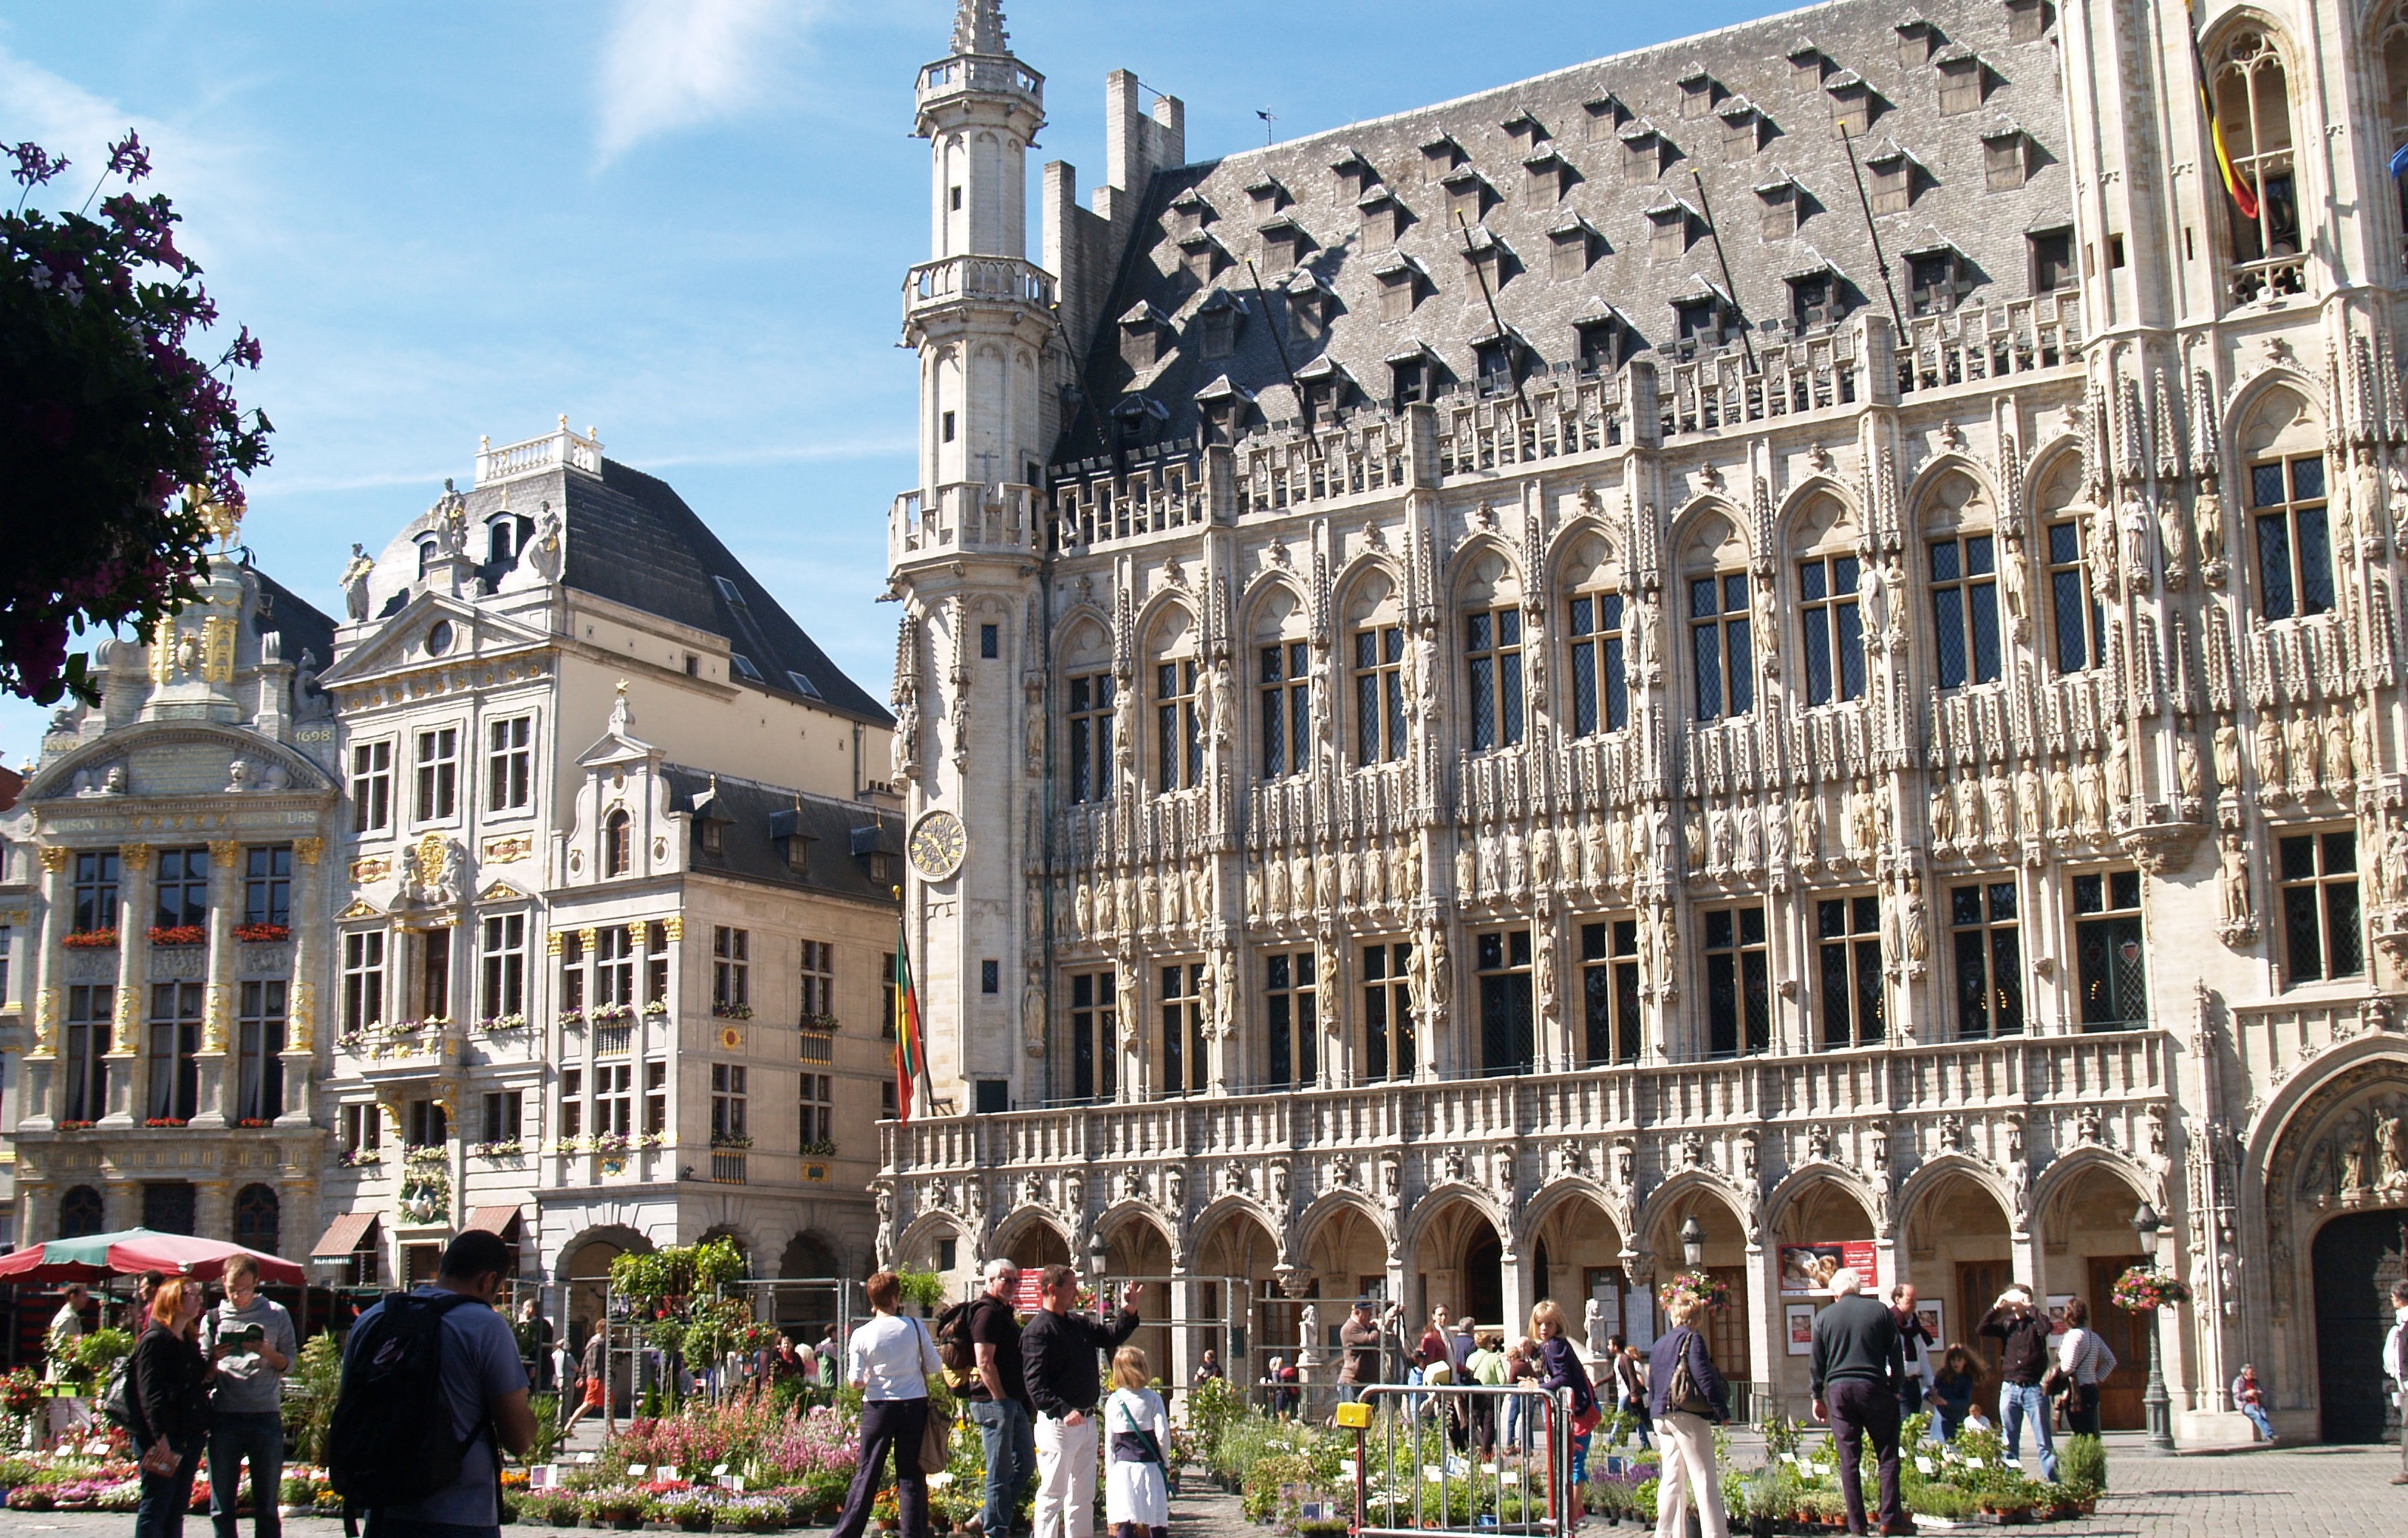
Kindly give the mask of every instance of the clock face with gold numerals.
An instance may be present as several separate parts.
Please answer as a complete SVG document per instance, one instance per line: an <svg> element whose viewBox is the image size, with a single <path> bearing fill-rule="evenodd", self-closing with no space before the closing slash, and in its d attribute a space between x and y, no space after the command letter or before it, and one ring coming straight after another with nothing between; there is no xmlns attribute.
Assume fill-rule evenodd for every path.
<svg viewBox="0 0 2408 1538"><path fill-rule="evenodd" d="M958 816L949 811L938 810L925 812L915 825L908 841L908 854L914 870L927 882L940 882L951 878L961 868L967 850L967 830Z"/></svg>

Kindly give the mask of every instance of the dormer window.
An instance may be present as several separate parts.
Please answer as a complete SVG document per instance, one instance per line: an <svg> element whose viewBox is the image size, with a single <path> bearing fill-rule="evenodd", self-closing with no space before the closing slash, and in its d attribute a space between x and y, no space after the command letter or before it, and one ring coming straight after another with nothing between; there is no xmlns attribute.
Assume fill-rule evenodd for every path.
<svg viewBox="0 0 2408 1538"><path fill-rule="evenodd" d="M2009 42L2017 44L2040 41L2045 35L2048 18L2045 0L2005 0L2009 24Z"/></svg>
<svg viewBox="0 0 2408 1538"><path fill-rule="evenodd" d="M1585 275L1592 261L1597 234L1584 219L1575 215L1552 227L1548 233L1552 244L1550 277L1555 280L1576 280Z"/></svg>
<svg viewBox="0 0 2408 1538"><path fill-rule="evenodd" d="M1306 231L1291 218L1282 215L1260 226L1257 232L1262 239L1266 264L1272 272L1285 271L1296 266L1305 252L1311 249L1312 242Z"/></svg>
<svg viewBox="0 0 2408 1538"><path fill-rule="evenodd" d="M511 561L518 553L519 523L513 515L502 514L490 520L487 526L488 543L487 564L499 565Z"/></svg>
<svg viewBox="0 0 2408 1538"><path fill-rule="evenodd" d="M1548 131L1539 120L1526 108L1519 109L1500 124L1503 131L1516 142L1516 146L1527 152L1550 137Z"/></svg>
<svg viewBox="0 0 2408 1538"><path fill-rule="evenodd" d="M1843 318L1846 308L1837 279L1827 266L1790 274L1787 280L1791 295L1793 323L1801 331L1830 325Z"/></svg>
<svg viewBox="0 0 2408 1538"><path fill-rule="evenodd" d="M1512 394L1518 387L1521 350L1517 340L1508 334L1474 341L1476 374L1480 393L1486 397Z"/></svg>
<svg viewBox="0 0 2408 1538"><path fill-rule="evenodd" d="M2019 128L2008 124L1983 136L1986 191L1997 192L2016 190L2025 185L2029 174L2030 138Z"/></svg>
<svg viewBox="0 0 2408 1538"><path fill-rule="evenodd" d="M724 855L724 825L714 818L705 817L698 825L698 842L703 853L713 855Z"/></svg>
<svg viewBox="0 0 2408 1538"><path fill-rule="evenodd" d="M1764 240L1785 240L1796 235L1802 214L1802 192L1793 179L1784 179L1758 185L1754 189L1761 208L1760 235Z"/></svg>
<svg viewBox="0 0 2408 1538"><path fill-rule="evenodd" d="M1684 203L1674 201L1645 209L1645 215L1650 223L1650 256L1659 260L1678 258L1687 250L1689 230L1689 211Z"/></svg>
<svg viewBox="0 0 2408 1538"><path fill-rule="evenodd" d="M1939 34L1928 20L1912 11L1896 23L1895 31L1899 39L1900 67L1912 70L1918 68L1929 62L1940 42Z"/></svg>
<svg viewBox="0 0 2408 1538"><path fill-rule="evenodd" d="M789 871L800 875L807 875L810 868L810 850L815 838L803 827L800 807L777 810L770 814L768 830L771 841L778 849Z"/></svg>
<svg viewBox="0 0 2408 1538"><path fill-rule="evenodd" d="M1360 153L1350 150L1332 165L1331 168L1337 179L1339 196L1345 201L1357 200L1381 180L1379 173Z"/></svg>
<svg viewBox="0 0 2408 1538"><path fill-rule="evenodd" d="M1303 404L1308 426L1327 424L1345 402L1349 379L1343 369L1324 356L1297 370L1297 380L1303 391Z"/></svg>
<svg viewBox="0 0 2408 1538"><path fill-rule="evenodd" d="M1245 190L1253 204L1254 217L1259 221L1268 219L1292 200L1283 183L1273 177L1266 177L1247 186Z"/></svg>
<svg viewBox="0 0 2408 1538"><path fill-rule="evenodd" d="M423 582L428 578L437 556L437 543L431 538L417 542L417 580Z"/></svg>
<svg viewBox="0 0 2408 1538"><path fill-rule="evenodd" d="M1905 212L1910 208L1916 188L1916 164L1903 150L1892 145L1868 159L1865 164L1869 176L1869 193L1872 212L1877 215Z"/></svg>
<svg viewBox="0 0 2408 1538"><path fill-rule="evenodd" d="M1739 160L1754 156L1759 146L1761 119L1756 108L1743 98L1736 98L1725 103L1719 114L1723 128L1723 148L1727 159Z"/></svg>
<svg viewBox="0 0 2408 1538"><path fill-rule="evenodd" d="M1981 60L1970 48L1956 44L1939 53L1934 61L1940 72L1939 105L1942 115L1956 115L1978 109L1982 106L1985 71Z"/></svg>
<svg viewBox="0 0 2408 1538"><path fill-rule="evenodd" d="M1421 152L1424 158L1425 180L1431 183L1442 182L1455 169L1469 161L1469 155L1451 135L1443 135L1421 146Z"/></svg>
<svg viewBox="0 0 2408 1538"><path fill-rule="evenodd" d="M1227 358L1234 351L1238 320L1244 310L1244 302L1224 290L1216 290L1197 309L1196 321L1200 356L1207 361Z"/></svg>
<svg viewBox="0 0 2408 1538"><path fill-rule="evenodd" d="M1155 428L1168 418L1167 409L1160 403L1141 394L1131 394L1125 396L1112 407L1109 414L1114 428L1116 441L1125 445L1138 445L1148 441Z"/></svg>
<svg viewBox="0 0 2408 1538"><path fill-rule="evenodd" d="M1300 272L1284 291L1291 339L1308 345L1317 344L1325 339L1335 312L1335 296L1311 274Z"/></svg>
<svg viewBox="0 0 2408 1538"><path fill-rule="evenodd" d="M1193 187L1183 191L1169 203L1168 210L1173 223L1173 233L1183 236L1197 233L1215 215L1211 207Z"/></svg>
<svg viewBox="0 0 2408 1538"><path fill-rule="evenodd" d="M1810 39L1800 39L1787 54L1794 81L1808 86L1820 86L1828 60L1820 48Z"/></svg>
<svg viewBox="0 0 2408 1538"><path fill-rule="evenodd" d="M1475 227L1470 233L1464 257L1470 278L1470 291L1467 296L1468 302L1478 304L1498 293L1510 273L1508 260L1511 254L1505 245L1484 227Z"/></svg>
<svg viewBox="0 0 2408 1538"><path fill-rule="evenodd" d="M1387 359L1390 374L1392 405L1397 408L1426 401L1431 398L1431 368L1429 356L1426 349L1418 347Z"/></svg>
<svg viewBox="0 0 2408 1538"><path fill-rule="evenodd" d="M1861 135L1869 130L1871 119L1871 92L1867 82L1854 71L1843 71L1828 78L1823 83L1832 101L1835 123L1851 135Z"/></svg>
<svg viewBox="0 0 2408 1538"><path fill-rule="evenodd" d="M1737 319L1719 294L1709 293L1675 300L1678 340L1690 345L1718 346L1737 334Z"/></svg>
<svg viewBox="0 0 2408 1538"><path fill-rule="evenodd" d="M1956 309L1970 294L1974 282L1968 262L1952 247L1944 246L1905 252L1909 278L1911 313L1916 316L1944 314Z"/></svg>
<svg viewBox="0 0 2408 1538"><path fill-rule="evenodd" d="M1654 180L1662 171L1665 142L1652 126L1641 123L1624 131L1621 137L1625 172L1628 180L1634 182Z"/></svg>
<svg viewBox="0 0 2408 1538"><path fill-rule="evenodd" d="M1716 81L1700 66L1693 64L1676 84L1680 94L1681 115L1684 120L1699 119L1708 115L1713 105Z"/></svg>
<svg viewBox="0 0 2408 1538"><path fill-rule="evenodd" d="M1409 210L1386 189L1375 189L1359 201L1362 240L1365 248L1378 248L1395 245L1410 218Z"/></svg>
<svg viewBox="0 0 2408 1538"><path fill-rule="evenodd" d="M1451 223L1458 220L1467 224L1480 224L1492 200L1492 191L1485 180L1475 170L1466 167L1452 173L1441 181L1448 198L1448 217Z"/></svg>
<svg viewBox="0 0 2408 1538"><path fill-rule="evenodd" d="M1618 98L1609 94L1584 103L1583 109L1585 120L1584 138L1590 142L1605 142L1616 137L1620 126L1627 115Z"/></svg>
<svg viewBox="0 0 2408 1538"><path fill-rule="evenodd" d="M1610 312L1575 322L1579 365L1584 370L1609 372L1617 369L1632 349L1632 336L1618 315Z"/></svg>
<svg viewBox="0 0 2408 1538"><path fill-rule="evenodd" d="M1200 232L1181 237L1177 243L1182 254L1182 264L1189 275L1200 282L1210 282L1217 274L1228 255L1218 240L1209 233Z"/></svg>
<svg viewBox="0 0 2408 1538"><path fill-rule="evenodd" d="M1399 255L1374 268L1374 275L1381 285L1383 320L1391 322L1409 319L1421 297L1423 283L1421 271L1412 261Z"/></svg>
<svg viewBox="0 0 2408 1538"><path fill-rule="evenodd" d="M1133 369L1140 371L1151 369L1167 351L1165 344L1165 330L1160 314L1151 304L1141 303L1124 314L1119 321L1122 360Z"/></svg>
<svg viewBox="0 0 2408 1538"><path fill-rule="evenodd" d="M1551 204L1559 200L1574 180L1573 168L1554 149L1542 148L1524 161L1527 194L1533 202L1542 205Z"/></svg>
<svg viewBox="0 0 2408 1538"><path fill-rule="evenodd" d="M1226 443L1234 442L1245 408L1252 402L1253 396L1234 386L1226 375L1222 375L1196 394L1195 399L1213 442Z"/></svg>

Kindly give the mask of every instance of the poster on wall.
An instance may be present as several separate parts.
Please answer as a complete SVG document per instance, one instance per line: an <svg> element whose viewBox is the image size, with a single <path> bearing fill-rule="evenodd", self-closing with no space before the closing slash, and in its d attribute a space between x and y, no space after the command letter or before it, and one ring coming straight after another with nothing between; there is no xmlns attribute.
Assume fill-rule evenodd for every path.
<svg viewBox="0 0 2408 1538"><path fill-rule="evenodd" d="M1813 1323L1817 1311L1815 1303L1788 1303L1784 1309L1786 1328L1787 1354L1791 1356L1809 1356L1812 1350Z"/></svg>
<svg viewBox="0 0 2408 1538"><path fill-rule="evenodd" d="M1945 1305L1942 1300L1917 1298L1915 1313L1923 1328L1929 1335L1933 1344L1928 1349L1935 1355L1943 1353L1950 1343L1944 1330Z"/></svg>
<svg viewBox="0 0 2408 1538"><path fill-rule="evenodd" d="M1624 1333L1627 1344L1635 1347L1643 1355L1651 1349L1656 1338L1656 1300L1649 1287L1634 1286L1625 1296Z"/></svg>
<svg viewBox="0 0 2408 1538"><path fill-rule="evenodd" d="M2053 1336L2064 1334L2068 1328L2065 1317L2066 1306L2074 1300L2072 1294L2047 1295L2046 1311L2050 1325L2050 1331Z"/></svg>
<svg viewBox="0 0 2408 1538"><path fill-rule="evenodd" d="M1855 1271L1864 1293L1878 1296L1882 1285L1874 1242L1868 1240L1780 1245L1780 1292L1784 1296L1827 1296L1831 1276L1844 1267Z"/></svg>

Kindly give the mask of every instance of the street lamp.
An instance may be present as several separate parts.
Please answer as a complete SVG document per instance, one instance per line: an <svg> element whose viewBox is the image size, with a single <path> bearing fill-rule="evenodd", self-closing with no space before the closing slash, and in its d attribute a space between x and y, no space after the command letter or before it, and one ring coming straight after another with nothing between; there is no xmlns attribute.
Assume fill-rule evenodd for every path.
<svg viewBox="0 0 2408 1538"><path fill-rule="evenodd" d="M1684 1221L1679 1231L1686 1264L1693 1269L1703 1264L1707 1232L1693 1213Z"/></svg>
<svg viewBox="0 0 2408 1538"><path fill-rule="evenodd" d="M2148 1327L2150 1353L2148 1377L2144 1401L2148 1444L2154 1452L2172 1453L2177 1450L2171 1431L2171 1401L2162 1370L2159 1310L2151 1310ZM2130 1221L2150 1266L2157 1264L2157 1238L2164 1223L2150 1202L2143 1200Z"/></svg>

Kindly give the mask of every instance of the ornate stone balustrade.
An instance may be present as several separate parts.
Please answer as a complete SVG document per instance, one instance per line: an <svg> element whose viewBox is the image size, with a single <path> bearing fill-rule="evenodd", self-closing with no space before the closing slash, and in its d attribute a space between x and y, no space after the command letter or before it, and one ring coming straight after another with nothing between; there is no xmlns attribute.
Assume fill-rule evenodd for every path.
<svg viewBox="0 0 2408 1538"><path fill-rule="evenodd" d="M1027 552L1034 549L1040 523L1036 490L1022 484L982 485L971 482L939 485L931 498L915 490L896 497L890 510L890 561L897 565L911 556L951 551Z"/></svg>
<svg viewBox="0 0 2408 1538"><path fill-rule="evenodd" d="M2071 365L2082 338L2080 290L2070 288L2028 298L1961 307L1948 313L1911 317L1907 322L1906 342L1896 352L1898 389L1904 394Z"/></svg>
<svg viewBox="0 0 2408 1538"><path fill-rule="evenodd" d="M603 444L593 428L581 436L571 431L564 415L552 433L496 449L484 439L477 457L475 478L478 487L565 466L596 478L602 474Z"/></svg>
<svg viewBox="0 0 2408 1538"><path fill-rule="evenodd" d="M999 57L955 57L923 67L914 85L919 110L925 112L953 95L971 92L1017 93L1041 111L1044 77L1013 58Z"/></svg>
<svg viewBox="0 0 2408 1538"><path fill-rule="evenodd" d="M1746 349L1734 341L1689 357L1676 353L1666 366L1660 401L1660 429L1665 438L1740 427L1749 424L1855 404L1869 394L1868 381L1876 378L1890 339L1887 323L1868 315L1829 329L1785 338L1771 337L1755 343L1752 366Z"/></svg>
<svg viewBox="0 0 2408 1538"><path fill-rule="evenodd" d="M961 255L921 264L910 269L903 288L906 323L923 308L967 299L1025 303L1050 308L1054 304L1054 280L1048 272L1025 259L994 255Z"/></svg>

